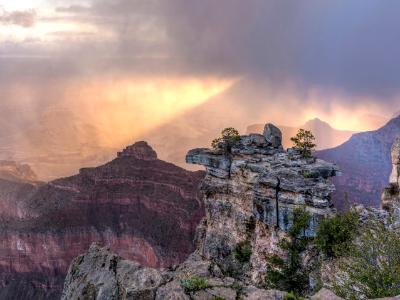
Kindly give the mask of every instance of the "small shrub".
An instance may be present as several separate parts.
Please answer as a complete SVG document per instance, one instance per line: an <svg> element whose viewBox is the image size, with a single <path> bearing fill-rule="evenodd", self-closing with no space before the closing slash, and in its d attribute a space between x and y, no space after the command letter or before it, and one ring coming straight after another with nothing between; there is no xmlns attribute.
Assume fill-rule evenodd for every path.
<svg viewBox="0 0 400 300"><path fill-rule="evenodd" d="M234 255L237 260L242 263L246 263L249 262L251 257L252 253L251 243L248 241L242 241L244 242L240 242L235 248L234 251Z"/></svg>
<svg viewBox="0 0 400 300"><path fill-rule="evenodd" d="M303 172L303 177L306 178L313 178L314 177L313 173L307 170Z"/></svg>
<svg viewBox="0 0 400 300"><path fill-rule="evenodd" d="M303 300L304 298L299 296L292 292L289 292L288 294L284 296L283 300Z"/></svg>
<svg viewBox="0 0 400 300"><path fill-rule="evenodd" d="M196 276L191 276L193 277L182 279L181 282L181 287L184 289L185 293L189 293L206 289L207 287L208 289L208 283L207 279L202 277Z"/></svg>
<svg viewBox="0 0 400 300"><path fill-rule="evenodd" d="M315 139L315 138L311 131L306 130L302 129L299 129L298 134L297 132L296 136L292 137L291 140L294 144L294 148L299 150L303 157L304 158L310 158L312 157L312 153L315 149L316 148L316 144L314 143Z"/></svg>
<svg viewBox="0 0 400 300"><path fill-rule="evenodd" d="M332 217L327 218L321 221L317 229L316 237L315 242L319 250L329 257L338 257L343 255L347 253L352 241L355 236L357 230L359 217L357 213L352 211L349 211L341 215L336 215Z"/></svg>
<svg viewBox="0 0 400 300"><path fill-rule="evenodd" d="M225 128L221 133L221 137L213 140L211 145L213 149L219 149L221 144L225 151L230 151L231 147L240 141L240 137L239 132L235 128L229 127L230 128Z"/></svg>
<svg viewBox="0 0 400 300"><path fill-rule="evenodd" d="M220 296L215 296L214 295L213 300L224 300L226 299Z"/></svg>

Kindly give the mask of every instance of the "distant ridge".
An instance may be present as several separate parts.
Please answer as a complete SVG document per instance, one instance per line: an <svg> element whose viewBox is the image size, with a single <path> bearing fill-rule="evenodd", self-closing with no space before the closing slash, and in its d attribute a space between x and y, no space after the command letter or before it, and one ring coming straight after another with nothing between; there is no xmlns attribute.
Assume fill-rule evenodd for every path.
<svg viewBox="0 0 400 300"><path fill-rule="evenodd" d="M334 178L334 182L337 188L337 191L334 196L334 201L338 207L343 207L346 196L350 202L354 201L360 203L377 206L380 204L380 195L388 180L391 169L391 158L390 151L395 138L400 135L400 115L391 120L385 125L378 130L354 134L349 140L341 145L334 148L317 152L317 156L325 160L338 164L344 175Z"/></svg>
<svg viewBox="0 0 400 300"><path fill-rule="evenodd" d="M72 258L85 251L93 241L109 247L122 256L136 261L146 266L159 267L168 267L182 262L194 249L194 239L196 227L204 215L204 206L198 187L204 176L204 172L191 172L158 159L155 151L145 142L138 142L120 152L117 158L99 167L81 169L78 175L60 179L47 183L32 183L33 174L27 166L21 166L14 163L4 163L3 169L8 171L6 179L1 178L1 162L0 167L0 256L0 299L43 299L48 300L59 299L65 274Z"/></svg>

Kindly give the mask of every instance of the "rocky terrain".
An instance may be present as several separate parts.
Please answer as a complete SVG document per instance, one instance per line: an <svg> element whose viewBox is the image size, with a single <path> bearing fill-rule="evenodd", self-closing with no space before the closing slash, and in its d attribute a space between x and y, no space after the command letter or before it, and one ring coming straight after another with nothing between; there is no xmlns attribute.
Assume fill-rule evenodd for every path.
<svg viewBox="0 0 400 300"><path fill-rule="evenodd" d="M182 262L194 249L193 241L196 227L204 215L204 207L198 187L204 176L204 172L190 172L158 159L154 150L146 142L138 142L119 153L116 159L100 167L81 169L78 175L53 181L47 184L24 181L7 181L0 179L0 299L59 299L65 274L72 259L89 248L91 242L97 242L103 246L107 246L126 259L130 259L149 267L168 267Z"/></svg>
<svg viewBox="0 0 400 300"><path fill-rule="evenodd" d="M291 137L295 136L300 128L311 131L316 138L317 144L317 150L327 149L335 147L345 142L356 132L343 130L338 130L331 127L328 123L321 120L317 118L315 118L298 127L282 126L278 126L282 133L283 138L282 143L285 148L293 147L293 144L290 140ZM246 131L248 134L253 133L260 133L263 131L264 125L262 124L249 125Z"/></svg>
<svg viewBox="0 0 400 300"><path fill-rule="evenodd" d="M159 270L141 267L135 263L124 260L107 249L93 245L87 253L75 259L71 265L64 286L63 299L233 299L283 299L285 292L263 289L267 258L279 252L277 245L278 241L291 226L291 216L295 208L303 207L312 215L305 235L314 237L316 226L320 219L333 213L330 197L335 188L327 179L338 174L337 166L318 159L304 159L296 150L284 151L281 143L282 137L280 130L271 124L266 124L263 135L255 134L244 136L227 151L223 143L216 149L194 149L187 154L187 162L205 166L207 174L201 186L204 196L206 215L197 231L197 249L184 263L177 267ZM240 260L236 254L244 244L251 248L251 255L247 261Z"/></svg>
<svg viewBox="0 0 400 300"><path fill-rule="evenodd" d="M352 136L350 140L335 148L326 150L319 151L316 155L322 159L335 163L340 166L342 172L342 176L332 179L335 185L337 190L333 196L335 205L340 208L347 202L356 202L368 205L379 206L381 191L387 185L392 167L391 160L391 149L393 142L399 134L400 130L400 117L396 117L390 121L383 127L375 131L359 133Z"/></svg>

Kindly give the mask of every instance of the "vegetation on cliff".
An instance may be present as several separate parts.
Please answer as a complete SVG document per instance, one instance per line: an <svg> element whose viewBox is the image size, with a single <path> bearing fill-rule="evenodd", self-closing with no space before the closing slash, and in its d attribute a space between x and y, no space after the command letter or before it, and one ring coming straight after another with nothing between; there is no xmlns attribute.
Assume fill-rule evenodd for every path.
<svg viewBox="0 0 400 300"><path fill-rule="evenodd" d="M346 299L361 299L396 296L400 294L400 232L387 228L381 223L376 221L371 221L362 227L359 238L354 239L349 252L349 256L343 258L337 262L339 269L334 285L335 292Z"/></svg>
<svg viewBox="0 0 400 300"><path fill-rule="evenodd" d="M355 236L357 230L359 217L355 211L350 210L342 214L337 214L322 220L317 229L317 234L315 239L315 243L319 250L323 253L328 257L339 257L343 255L349 251L352 241Z"/></svg>
<svg viewBox="0 0 400 300"><path fill-rule="evenodd" d="M281 290L293 292L302 296L307 291L308 287L309 276L308 272L303 264L303 260L301 255L305 250L311 239L305 236L305 230L308 228L311 216L304 208L298 208L294 210L292 221L294 222L288 233L288 238L284 238L279 242L279 246L286 254L286 258L276 255L271 256L268 260L268 265L270 270L267 274L266 279L267 287L276 288Z"/></svg>
<svg viewBox="0 0 400 300"><path fill-rule="evenodd" d="M240 141L240 136L238 130L232 127L228 127L230 128L225 128L221 133L221 137L219 138L214 139L211 144L213 149L217 149L221 147L225 150L229 151L231 147L235 144Z"/></svg>
<svg viewBox="0 0 400 300"><path fill-rule="evenodd" d="M300 151L302 155L304 158L308 158L312 157L312 153L315 149L317 145L314 143L315 139L315 138L311 131L302 129L299 129L298 134L297 132L296 136L292 137L291 140L294 144L294 148Z"/></svg>

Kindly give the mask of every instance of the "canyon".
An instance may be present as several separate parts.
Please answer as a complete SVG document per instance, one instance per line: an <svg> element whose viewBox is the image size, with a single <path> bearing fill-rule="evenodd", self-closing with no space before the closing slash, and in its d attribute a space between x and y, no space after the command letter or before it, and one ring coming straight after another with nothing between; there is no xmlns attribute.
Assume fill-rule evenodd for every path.
<svg viewBox="0 0 400 300"><path fill-rule="evenodd" d="M339 171L336 165L315 158L304 158L295 148L285 152L282 146L282 135L279 129L271 124L266 124L264 134L254 134L243 136L233 145L228 147L224 139L215 149L200 148L189 151L186 157L186 162L206 166L206 175L201 186L204 198L206 214L197 230L196 250L186 261L177 267L166 269L145 268L134 262L123 259L107 248L103 248L95 244L84 254L76 258L71 265L66 279L62 299L183 299L230 299L283 299L287 293L263 288L264 280L267 270L267 257L279 252L278 242L292 226L291 219L296 208L304 207L311 217L304 234L310 237L314 236L316 227L321 219L334 213L331 203L331 197L334 187L328 178L338 175ZM237 258L237 248L246 243L251 250L249 259L245 261ZM191 290L187 287L193 278L205 280L203 288Z"/></svg>
<svg viewBox="0 0 400 300"><path fill-rule="evenodd" d="M23 177L16 180L12 178L0 179L0 205L1 209L0 236L0 299L59 299L65 275L72 259L89 248L94 241L103 246L108 246L124 258L136 261L144 266L155 267L168 267L182 262L194 249L193 241L196 227L204 215L204 207L198 187L205 172L190 172L158 159L155 151L146 142L139 142L118 153L117 158L106 164L99 167L81 169L79 174L45 183L27 180Z"/></svg>

